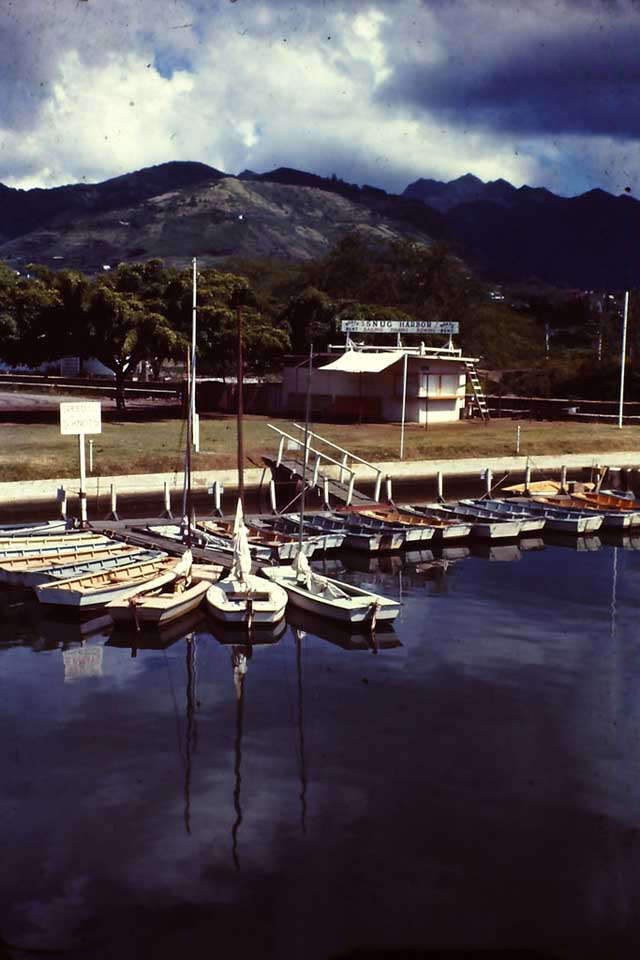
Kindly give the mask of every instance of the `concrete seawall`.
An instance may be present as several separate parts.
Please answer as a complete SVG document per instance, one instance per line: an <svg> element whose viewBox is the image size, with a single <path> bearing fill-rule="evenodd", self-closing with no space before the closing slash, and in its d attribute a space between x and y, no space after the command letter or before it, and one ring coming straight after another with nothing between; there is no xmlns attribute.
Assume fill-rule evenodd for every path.
<svg viewBox="0 0 640 960"><path fill-rule="evenodd" d="M524 456L510 457L491 457L412 461L383 461L372 465L394 481L418 481L435 477L441 472L446 477L478 477L487 469L491 469L495 477L505 473L523 474L528 464L532 469L532 478L540 478L550 471L557 472L564 466L570 471L599 466L628 467L640 466L640 451L627 453L613 452L546 455L533 458ZM113 484L119 496L162 494L165 482L174 496L182 493L183 477L181 472L158 474L123 475L107 477L88 477L85 489L89 498L108 496ZM0 506L15 506L55 501L57 491L61 486L71 495L77 491L78 478L66 478L0 483ZM192 488L195 494L204 495L215 479L229 489L237 488L237 470L226 470L193 472L192 477ZM268 469L250 468L244 471L245 488L256 489L263 483L269 484L270 476ZM375 469L358 463L353 466L357 482L372 483L376 476Z"/></svg>

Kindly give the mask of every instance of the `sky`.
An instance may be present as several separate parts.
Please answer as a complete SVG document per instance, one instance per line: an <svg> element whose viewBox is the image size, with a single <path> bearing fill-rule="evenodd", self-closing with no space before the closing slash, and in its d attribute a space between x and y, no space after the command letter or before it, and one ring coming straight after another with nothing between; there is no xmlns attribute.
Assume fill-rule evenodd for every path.
<svg viewBox="0 0 640 960"><path fill-rule="evenodd" d="M288 166L399 192L419 177L450 180L469 172L486 181L503 178L516 185L543 186L564 196L599 187L615 194L640 191L640 0L339 0L0 0L0 183L25 188L97 181L170 160L198 160L230 174Z"/></svg>

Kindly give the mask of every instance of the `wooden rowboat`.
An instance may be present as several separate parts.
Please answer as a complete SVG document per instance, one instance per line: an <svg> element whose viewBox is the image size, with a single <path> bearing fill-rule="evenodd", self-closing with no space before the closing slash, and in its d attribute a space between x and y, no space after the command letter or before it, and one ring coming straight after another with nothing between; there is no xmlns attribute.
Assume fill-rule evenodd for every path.
<svg viewBox="0 0 640 960"><path fill-rule="evenodd" d="M149 589L159 588L175 579L175 568L180 561L163 555L158 559L130 564L118 570L70 578L66 580L36 586L36 596L41 603L74 610L91 610L102 607L112 600L133 595L147 585Z"/></svg>
<svg viewBox="0 0 640 960"><path fill-rule="evenodd" d="M164 555L161 551L144 549L139 547L129 546L124 550L109 549L89 552L85 554L76 554L51 557L20 558L9 561L3 561L0 566L0 582L5 582L13 586L34 587L58 579L68 579L72 577L116 569L138 561L148 560Z"/></svg>
<svg viewBox="0 0 640 960"><path fill-rule="evenodd" d="M162 627L194 611L201 604L208 589L212 583L218 580L223 570L222 566L215 564L190 564L186 587L181 577L154 589L144 588L137 593L112 600L106 605L105 609L115 622L134 625L137 630L143 627Z"/></svg>
<svg viewBox="0 0 640 960"><path fill-rule="evenodd" d="M283 587L286 591L292 604L312 614L349 624L360 624L368 622L372 629L378 620L393 621L401 609L399 602L356 586L311 572L305 576L292 566L262 568L261 572L267 577Z"/></svg>

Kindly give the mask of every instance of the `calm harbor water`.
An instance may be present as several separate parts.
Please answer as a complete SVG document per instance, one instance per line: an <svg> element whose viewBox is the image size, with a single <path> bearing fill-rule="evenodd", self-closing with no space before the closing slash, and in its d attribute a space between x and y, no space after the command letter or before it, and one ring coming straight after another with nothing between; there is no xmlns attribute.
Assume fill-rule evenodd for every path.
<svg viewBox="0 0 640 960"><path fill-rule="evenodd" d="M528 947L547 957L637 956L640 945L640 548L640 539L613 546L594 541L457 551L457 561L438 580L395 557L368 562L349 557L327 561L328 570L404 600L401 618L375 641L299 617L251 649L202 619L132 646L132 635L101 628L82 636L79 626L48 619L25 593L4 592L0 597L0 749L2 757L0 843L0 935L7 944L93 957L245 956L313 960L374 951Z"/></svg>

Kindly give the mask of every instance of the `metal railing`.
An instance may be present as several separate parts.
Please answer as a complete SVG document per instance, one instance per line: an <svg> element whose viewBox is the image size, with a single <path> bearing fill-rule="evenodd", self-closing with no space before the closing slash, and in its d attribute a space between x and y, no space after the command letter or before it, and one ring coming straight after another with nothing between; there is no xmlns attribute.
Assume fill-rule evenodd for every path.
<svg viewBox="0 0 640 960"><path fill-rule="evenodd" d="M361 457L343 448L331 441L312 431L308 431L309 436L316 439L343 454L342 462L339 464L340 468L340 482L343 482L343 477L342 470L348 470L347 462L349 458L353 461L357 461L372 470L376 476L374 500L379 502L383 475L383 471ZM304 430L304 427L297 423L292 424L297 429Z"/></svg>
<svg viewBox="0 0 640 960"><path fill-rule="evenodd" d="M349 475L348 482L347 504L351 503L355 480L355 471L346 464L347 451L344 451L346 455L341 462L313 447L307 441L307 457L304 457L304 441L292 436L274 425L268 424L269 428L280 435L280 439L276 461L276 467L281 465L283 457L285 440L290 441L303 452L303 463L308 457L309 453L314 454L316 458L312 471L311 486L317 486L321 463L325 461L339 467L339 482L344 483L344 471ZM309 437L318 435L313 434L309 430Z"/></svg>

